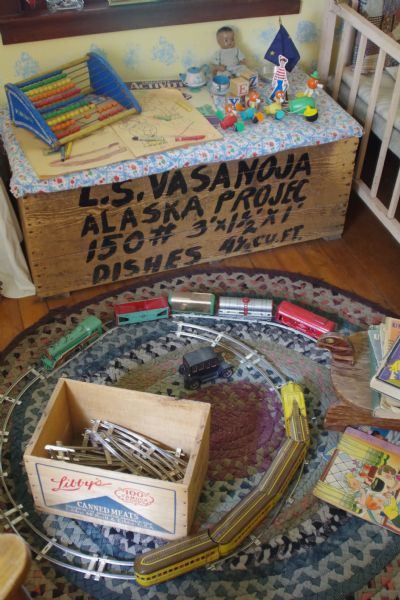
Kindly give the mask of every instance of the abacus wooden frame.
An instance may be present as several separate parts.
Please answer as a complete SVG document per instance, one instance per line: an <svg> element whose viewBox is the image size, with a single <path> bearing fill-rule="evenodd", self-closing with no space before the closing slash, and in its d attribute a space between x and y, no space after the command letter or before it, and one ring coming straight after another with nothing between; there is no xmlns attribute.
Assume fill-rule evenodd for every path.
<svg viewBox="0 0 400 600"><path fill-rule="evenodd" d="M43 7L30 8L25 0L0 0L0 31L4 45L32 41L36 41L98 33L202 22L244 18L273 16L300 13L300 0L234 0L219 0L217 4L212 0L156 0L157 6L149 10L149 2L139 2L127 5L109 6L107 0L85 0L85 8L81 11L66 11L50 13Z"/></svg>

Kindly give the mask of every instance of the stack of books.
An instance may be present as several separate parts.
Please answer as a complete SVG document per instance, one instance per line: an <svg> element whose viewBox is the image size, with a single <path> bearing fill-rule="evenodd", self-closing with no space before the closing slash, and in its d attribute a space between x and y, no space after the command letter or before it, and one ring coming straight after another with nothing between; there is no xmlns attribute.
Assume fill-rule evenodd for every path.
<svg viewBox="0 0 400 600"><path fill-rule="evenodd" d="M371 376L370 386L372 391L372 407L374 416L382 418L396 418L400 419L400 319L386 317L383 323L379 325L370 327L368 333L370 352Z"/></svg>

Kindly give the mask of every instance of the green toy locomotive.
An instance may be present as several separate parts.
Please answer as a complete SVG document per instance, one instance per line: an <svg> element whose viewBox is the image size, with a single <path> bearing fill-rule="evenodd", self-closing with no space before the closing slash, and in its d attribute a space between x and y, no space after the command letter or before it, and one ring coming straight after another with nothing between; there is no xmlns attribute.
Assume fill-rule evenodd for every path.
<svg viewBox="0 0 400 600"><path fill-rule="evenodd" d="M41 358L43 364L46 369L50 371L57 367L76 351L88 345L100 336L103 332L102 324L101 320L94 316L90 316L85 319L69 333L47 348Z"/></svg>

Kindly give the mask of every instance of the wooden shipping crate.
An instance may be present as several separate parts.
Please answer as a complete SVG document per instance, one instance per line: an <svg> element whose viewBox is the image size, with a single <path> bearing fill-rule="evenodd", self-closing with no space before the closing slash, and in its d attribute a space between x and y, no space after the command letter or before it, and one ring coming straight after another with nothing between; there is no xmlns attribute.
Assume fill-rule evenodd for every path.
<svg viewBox="0 0 400 600"><path fill-rule="evenodd" d="M170 540L179 538L189 533L202 485L207 471L208 461L210 426L210 404L186 400L174 400L169 397L61 378L57 384L24 455L24 460L36 508L45 512L151 535ZM54 444L59 440L65 444L82 445L82 433L92 419L108 420L174 448L181 448L189 458L184 478L178 483L50 459L45 444Z"/></svg>
<svg viewBox="0 0 400 600"><path fill-rule="evenodd" d="M43 193L28 196L19 200L20 213L31 272L38 295L44 297L102 284L193 265L289 244L320 238L337 238L342 234L349 197L358 138L350 138L319 146L301 147L273 155L185 168L122 182L47 194Z"/></svg>

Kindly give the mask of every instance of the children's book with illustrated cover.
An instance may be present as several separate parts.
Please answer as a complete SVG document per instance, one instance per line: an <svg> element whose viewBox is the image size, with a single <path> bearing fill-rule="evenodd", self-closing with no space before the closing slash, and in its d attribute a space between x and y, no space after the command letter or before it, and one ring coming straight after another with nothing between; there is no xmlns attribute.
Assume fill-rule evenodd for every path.
<svg viewBox="0 0 400 600"><path fill-rule="evenodd" d="M344 432L326 467L313 491L314 495L320 499L370 522L387 528L400 535L400 447L387 441L377 432L373 435L349 427Z"/></svg>
<svg viewBox="0 0 400 600"><path fill-rule="evenodd" d="M370 386L374 389L381 393L391 397L396 405L400 406L400 336L394 343L388 354L384 358L375 376L371 379Z"/></svg>

